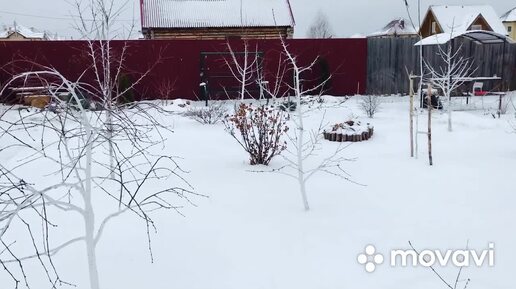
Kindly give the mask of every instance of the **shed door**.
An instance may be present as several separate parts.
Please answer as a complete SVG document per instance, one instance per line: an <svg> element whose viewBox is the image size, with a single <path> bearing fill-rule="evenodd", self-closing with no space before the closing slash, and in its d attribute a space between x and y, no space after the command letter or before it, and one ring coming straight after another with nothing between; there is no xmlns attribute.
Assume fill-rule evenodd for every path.
<svg viewBox="0 0 516 289"><path fill-rule="evenodd" d="M201 52L201 65L200 69L201 83L205 83L209 99L219 100L228 99L237 99L241 97L241 73L243 68L246 67L245 63L246 55L244 52L235 52L235 57L238 64L237 66L230 53L208 52ZM260 90L259 80L263 69L263 52L249 52L247 55L247 60L246 86L245 98L260 98ZM203 94L201 89L201 95Z"/></svg>

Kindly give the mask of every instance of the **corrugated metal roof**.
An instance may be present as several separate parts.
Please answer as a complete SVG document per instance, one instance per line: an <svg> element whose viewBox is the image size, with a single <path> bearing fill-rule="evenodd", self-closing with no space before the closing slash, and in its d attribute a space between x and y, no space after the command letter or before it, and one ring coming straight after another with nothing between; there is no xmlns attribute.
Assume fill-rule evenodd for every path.
<svg viewBox="0 0 516 289"><path fill-rule="evenodd" d="M294 26L294 20L291 11L289 0L142 0L142 28L195 28L218 27L252 27L275 26Z"/></svg>

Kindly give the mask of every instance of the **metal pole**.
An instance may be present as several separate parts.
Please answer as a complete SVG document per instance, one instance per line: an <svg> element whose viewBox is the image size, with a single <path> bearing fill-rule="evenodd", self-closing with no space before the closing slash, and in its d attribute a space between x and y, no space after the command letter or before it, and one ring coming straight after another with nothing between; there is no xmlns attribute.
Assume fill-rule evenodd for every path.
<svg viewBox="0 0 516 289"><path fill-rule="evenodd" d="M433 107L432 100L432 85L430 82L428 85L428 106L427 104L428 112L428 152L429 162L430 166L433 166L432 142L432 111Z"/></svg>
<svg viewBox="0 0 516 289"><path fill-rule="evenodd" d="M411 157L414 157L414 107L414 87L413 89L414 83L414 79L412 74L410 74L410 83L409 87L410 99L410 143Z"/></svg>
<svg viewBox="0 0 516 289"><path fill-rule="evenodd" d="M419 136L419 114L416 114L416 126L415 143L415 158L418 159L419 155L419 140L418 142Z"/></svg>
<svg viewBox="0 0 516 289"><path fill-rule="evenodd" d="M505 91L506 89L505 81L504 77L505 67L505 63L506 45L506 41L504 38L503 47L502 64L502 70L501 74L502 82L502 91Z"/></svg>
<svg viewBox="0 0 516 289"><path fill-rule="evenodd" d="M448 73L450 74L449 77L447 103L448 101L448 131L451 132L453 128L452 125L452 91L451 91L453 80L453 76L451 72L451 65L449 64L448 68L449 72ZM451 39L450 42L451 47L450 52L451 53L448 60L450 63L454 54L455 39ZM439 108L439 100L438 103L437 108Z"/></svg>

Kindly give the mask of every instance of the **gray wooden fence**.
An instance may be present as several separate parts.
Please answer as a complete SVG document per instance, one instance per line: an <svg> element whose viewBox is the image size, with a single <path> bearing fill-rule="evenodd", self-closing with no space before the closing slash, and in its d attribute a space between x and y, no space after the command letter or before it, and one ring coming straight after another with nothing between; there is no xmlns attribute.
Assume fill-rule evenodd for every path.
<svg viewBox="0 0 516 289"><path fill-rule="evenodd" d="M367 93L384 95L408 93L409 84L407 70L419 75L419 48L413 45L419 40L415 38L368 38L368 45ZM454 49L459 49L462 56L469 58L477 69L473 76L491 77L495 75L503 78L503 81L484 81L485 88L489 90L516 90L516 44L480 44L467 39L454 39ZM438 53L438 46L424 46L423 51L423 56L426 62L433 67L439 67L444 65ZM463 90L470 89L466 84Z"/></svg>

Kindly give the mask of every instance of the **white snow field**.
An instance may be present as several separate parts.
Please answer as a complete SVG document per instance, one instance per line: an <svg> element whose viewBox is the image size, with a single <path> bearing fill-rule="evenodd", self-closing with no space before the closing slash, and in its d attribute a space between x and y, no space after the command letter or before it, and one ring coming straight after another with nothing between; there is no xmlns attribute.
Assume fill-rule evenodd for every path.
<svg viewBox="0 0 516 289"><path fill-rule="evenodd" d="M511 125L515 119L513 109L499 119L492 116L487 108L496 106L496 99L488 99L482 104L477 101L472 105L476 110L456 111L453 116L454 132L447 132L447 115L443 112L433 114L434 166L430 167L427 159L426 136L420 136L419 159L410 158L409 144L408 97L393 96L384 98L381 110L371 122L375 127L375 134L371 140L350 145L344 152L345 157L356 159L343 165L356 184L327 175L317 175L307 184L311 211L305 213L296 180L274 173L256 173L257 168L249 166L246 154L224 129L223 124L203 125L178 114L162 119L174 127L174 133L167 135L166 151L181 158L182 167L190 172L184 177L195 187L195 191L209 198L191 197L196 206L186 205L182 216L171 211L161 212L155 218L159 232L153 236L154 264L150 262L144 223L130 215L114 220L106 230L98 248L100 280L102 289L270 289L275 288L316 289L424 289L447 288L430 269L419 267L391 267L387 258L391 249L409 249L408 240L419 249L438 249L443 250L464 248L469 240L469 248L479 250L487 249L490 242L495 244L496 259L494 267L464 268L458 288L463 288L465 279L472 278L467 289L515 289L513 277L516 262L516 136ZM59 252L54 259L62 278L77 285L79 289L88 288L88 270L83 243ZM342 106L327 109L327 123L345 122L352 114L367 122L358 105L361 96L355 96ZM367 244L373 244L387 259L374 273L368 273L356 260ZM63 214L57 239L75 237L74 232L81 232L80 220ZM459 269L435 266L445 279L453 285ZM50 288L44 276L39 273L31 275L33 288ZM323 142L323 148L315 159L321 159L339 147L337 143ZM4 271L0 275L0 289L12 288L11 280ZM317 128L323 112L312 115L306 124L311 128ZM280 157L273 161L271 167L281 167L285 161ZM420 116L420 130L426 129L426 115ZM106 204L98 201L95 205L101 211ZM36 262L26 269L38 269ZM37 175L39 167L29 173Z"/></svg>

